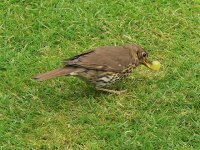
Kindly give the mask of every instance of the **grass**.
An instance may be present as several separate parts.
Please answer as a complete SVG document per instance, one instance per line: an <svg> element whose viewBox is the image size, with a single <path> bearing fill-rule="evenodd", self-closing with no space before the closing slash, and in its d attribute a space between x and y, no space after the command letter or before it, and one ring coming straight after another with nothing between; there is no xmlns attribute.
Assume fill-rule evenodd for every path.
<svg viewBox="0 0 200 150"><path fill-rule="evenodd" d="M111 1L101 0L79 1L47 0L41 1L5 0L0 2L0 128L0 149L129 149L200 149L200 57L199 45L200 29L199 13L200 5L199 0L184 0L180 1L166 0L154 1L146 0L128 1L119 0ZM90 86L76 78L59 78L40 83L30 80L33 75L50 70L62 65L62 60L96 47L104 45L121 45L125 43L137 43L146 49L149 53L151 60L159 60L162 64L162 71L155 73L142 66L136 69L131 77L121 82L117 86L122 89L128 89L127 93L119 96L97 92Z"/></svg>

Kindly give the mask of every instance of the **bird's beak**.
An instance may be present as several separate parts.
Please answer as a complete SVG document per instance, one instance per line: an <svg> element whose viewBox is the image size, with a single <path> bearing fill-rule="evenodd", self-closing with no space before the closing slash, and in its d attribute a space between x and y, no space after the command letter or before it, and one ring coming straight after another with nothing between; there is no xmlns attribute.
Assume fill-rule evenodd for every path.
<svg viewBox="0 0 200 150"><path fill-rule="evenodd" d="M147 59L146 58L143 62L144 65L149 68L152 69L151 66L152 66L152 62Z"/></svg>
<svg viewBox="0 0 200 150"><path fill-rule="evenodd" d="M144 65L151 69L156 71L160 70L161 65L159 61L155 61L151 62L149 60L145 59L143 63Z"/></svg>

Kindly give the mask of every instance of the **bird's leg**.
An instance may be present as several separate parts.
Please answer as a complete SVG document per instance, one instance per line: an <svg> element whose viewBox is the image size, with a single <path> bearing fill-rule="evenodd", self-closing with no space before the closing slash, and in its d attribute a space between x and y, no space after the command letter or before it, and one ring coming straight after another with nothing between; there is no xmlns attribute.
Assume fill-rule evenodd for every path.
<svg viewBox="0 0 200 150"><path fill-rule="evenodd" d="M106 92L111 93L113 93L119 95L127 91L125 90L123 90L119 91L107 89L99 87L96 87L97 90Z"/></svg>

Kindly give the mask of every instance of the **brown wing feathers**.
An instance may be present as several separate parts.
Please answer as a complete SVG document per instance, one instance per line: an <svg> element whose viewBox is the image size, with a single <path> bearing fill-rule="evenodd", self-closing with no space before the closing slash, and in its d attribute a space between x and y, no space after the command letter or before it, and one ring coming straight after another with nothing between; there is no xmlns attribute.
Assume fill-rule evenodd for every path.
<svg viewBox="0 0 200 150"><path fill-rule="evenodd" d="M116 72L121 72L129 65L138 61L139 60L134 60L130 54L130 50L127 48L123 46L117 46L119 47L113 46L105 46L95 49L96 50L91 50L76 56L64 61L64 67L59 69L54 70L43 74L37 75L37 76L33 78L40 81L49 79L57 76L68 75L78 69L82 68L94 70L98 70Z"/></svg>
<svg viewBox="0 0 200 150"><path fill-rule="evenodd" d="M96 50L90 51L78 56L79 57L73 57L76 59L73 59L73 58L66 61L65 64L66 66L70 66L83 67L88 69L101 70L107 71L120 72L130 64L132 60L131 60L132 58L131 57L128 49L121 47L108 46L104 46L104 47L97 48Z"/></svg>

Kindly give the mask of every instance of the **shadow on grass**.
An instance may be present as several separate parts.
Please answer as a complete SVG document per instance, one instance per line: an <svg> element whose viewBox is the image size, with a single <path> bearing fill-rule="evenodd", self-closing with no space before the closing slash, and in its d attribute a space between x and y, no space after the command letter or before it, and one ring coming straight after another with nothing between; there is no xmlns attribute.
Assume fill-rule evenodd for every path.
<svg viewBox="0 0 200 150"><path fill-rule="evenodd" d="M61 108L62 110L62 107L72 103L75 105L77 105L87 100L94 101L98 101L104 96L109 95L106 93L104 93L96 91L94 87L91 85L86 84L83 82L79 80L75 79L66 79L58 81L57 79L49 81L48 81L41 83L38 84L40 85L36 85L37 92L35 93L45 106L48 106L52 108L50 109L56 109Z"/></svg>
<svg viewBox="0 0 200 150"><path fill-rule="evenodd" d="M96 90L94 86L90 84L85 83L84 81L76 80L67 80L59 82L53 81L53 84L49 85L49 83L44 84L39 87L38 92L41 91L43 92L38 95L44 99L46 98L50 100L51 99L57 100L60 101L60 100L65 101L80 101L86 99L93 99L100 98L102 97L112 95L119 96L121 95L111 94L113 93L108 93ZM143 77L136 79L128 78L118 82L108 88L108 89L119 90L127 90L127 92L129 92L135 89L141 88L145 88L143 86L151 83L151 80L147 78Z"/></svg>
<svg viewBox="0 0 200 150"><path fill-rule="evenodd" d="M37 87L37 92L36 94L41 101L43 105L49 109L56 111L64 109L67 109L63 107L78 106L76 105L80 106L83 105L88 102L94 103L98 103L102 101L115 101L119 99L124 97L144 99L148 93L151 93L152 91L151 87L153 86L156 91L159 86L159 80L161 80L161 78L154 80L144 76L136 76L133 78L129 77L118 82L109 88L109 89L120 90L127 90L126 94L118 95L112 94L99 91L98 91L90 84L88 84L83 81L76 78L65 78L61 80L59 79L54 79L40 83L39 84L41 85L36 85Z"/></svg>

